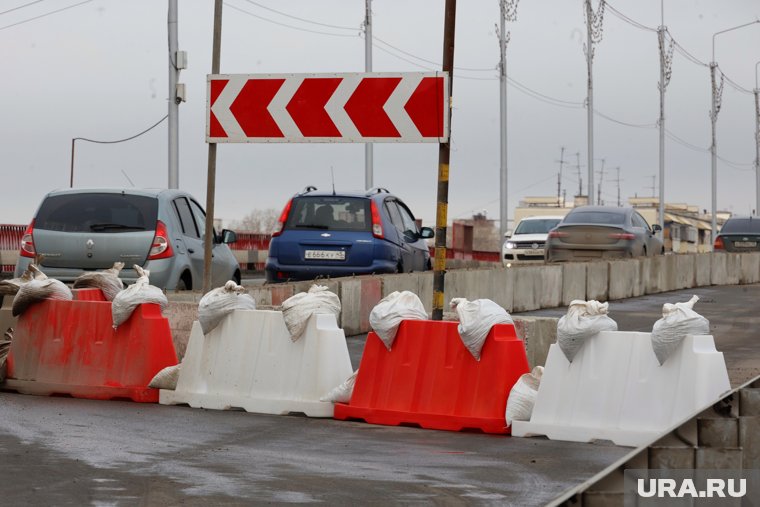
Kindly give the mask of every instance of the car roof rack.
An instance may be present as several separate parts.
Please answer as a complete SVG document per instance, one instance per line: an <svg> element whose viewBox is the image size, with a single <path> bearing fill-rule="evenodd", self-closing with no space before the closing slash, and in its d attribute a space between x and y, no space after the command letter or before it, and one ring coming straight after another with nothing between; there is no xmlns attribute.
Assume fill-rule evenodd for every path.
<svg viewBox="0 0 760 507"><path fill-rule="evenodd" d="M381 193L388 193L390 192L386 189L381 187L374 187L366 191L365 195L369 196L370 195Z"/></svg>

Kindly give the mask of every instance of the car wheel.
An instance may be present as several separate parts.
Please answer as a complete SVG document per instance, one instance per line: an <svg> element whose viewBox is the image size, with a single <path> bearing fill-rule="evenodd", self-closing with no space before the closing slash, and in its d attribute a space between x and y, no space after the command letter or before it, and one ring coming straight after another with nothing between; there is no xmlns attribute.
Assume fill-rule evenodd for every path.
<svg viewBox="0 0 760 507"><path fill-rule="evenodd" d="M241 274L239 270L238 271L237 269L233 275L233 279L237 285L240 285L241 283Z"/></svg>
<svg viewBox="0 0 760 507"><path fill-rule="evenodd" d="M188 272L184 272L180 278L176 286L176 291L182 291L191 290L192 284L191 277Z"/></svg>
<svg viewBox="0 0 760 507"><path fill-rule="evenodd" d="M647 257L647 249L645 245L642 250L642 255L643 257Z"/></svg>

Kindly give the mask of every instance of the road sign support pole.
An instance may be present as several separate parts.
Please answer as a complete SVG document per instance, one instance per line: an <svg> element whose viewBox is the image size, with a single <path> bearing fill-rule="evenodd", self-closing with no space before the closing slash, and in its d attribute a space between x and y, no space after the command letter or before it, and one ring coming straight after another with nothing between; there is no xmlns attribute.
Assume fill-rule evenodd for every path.
<svg viewBox="0 0 760 507"><path fill-rule="evenodd" d="M169 83L168 120L168 188L173 189L179 188L178 181L179 174L178 167L178 113L179 106L177 100L177 86L179 71L176 64L177 57L178 41L177 21L178 15L178 0L169 0L168 5Z"/></svg>
<svg viewBox="0 0 760 507"><path fill-rule="evenodd" d="M446 268L447 209L448 203L449 173L451 130L451 99L453 87L454 54L455 34L456 0L446 0L445 9L443 52L443 71L449 74L449 98L446 113L449 119L449 136L447 142L439 144L439 156L435 248L432 316L432 320L442 320L443 316L444 292L444 283Z"/></svg>
<svg viewBox="0 0 760 507"><path fill-rule="evenodd" d="M212 249L214 238L213 230L214 214L215 188L216 162L217 144L210 142L208 148L208 166L206 200L206 214L204 242L204 256L203 289L204 294L211 290L212 258ZM223 0L215 0L214 9L213 37L212 60L212 74L219 74L220 70L220 61Z"/></svg>
<svg viewBox="0 0 760 507"><path fill-rule="evenodd" d="M367 73L372 72L372 29L371 6L371 0L366 0L365 7L366 12L365 19L365 70ZM374 186L373 179L373 143L365 143L365 190L368 190Z"/></svg>

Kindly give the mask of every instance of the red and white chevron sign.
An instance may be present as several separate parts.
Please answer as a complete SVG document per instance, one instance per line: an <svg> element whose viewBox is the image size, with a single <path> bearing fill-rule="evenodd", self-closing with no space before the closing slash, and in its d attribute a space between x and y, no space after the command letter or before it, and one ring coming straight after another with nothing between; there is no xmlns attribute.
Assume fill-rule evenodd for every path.
<svg viewBox="0 0 760 507"><path fill-rule="evenodd" d="M447 73L346 73L336 74L208 75L207 143L238 142L446 142L449 136L448 105L449 78Z"/></svg>

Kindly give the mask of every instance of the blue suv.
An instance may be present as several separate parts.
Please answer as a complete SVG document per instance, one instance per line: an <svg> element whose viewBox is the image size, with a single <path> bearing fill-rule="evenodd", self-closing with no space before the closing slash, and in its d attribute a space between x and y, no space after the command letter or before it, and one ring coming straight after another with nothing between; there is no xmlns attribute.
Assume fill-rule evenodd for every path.
<svg viewBox="0 0 760 507"><path fill-rule="evenodd" d="M426 240L435 236L431 228L418 226L411 211L400 199L381 187L364 192L350 192L346 193L322 192L310 186L290 199L286 205L273 232L266 264L266 277L268 282L284 282L290 280L308 280L320 277L334 277L365 274L423 271L431 268L430 255Z"/></svg>

